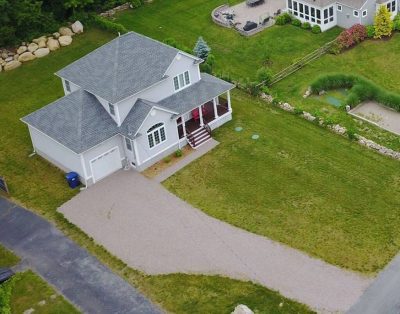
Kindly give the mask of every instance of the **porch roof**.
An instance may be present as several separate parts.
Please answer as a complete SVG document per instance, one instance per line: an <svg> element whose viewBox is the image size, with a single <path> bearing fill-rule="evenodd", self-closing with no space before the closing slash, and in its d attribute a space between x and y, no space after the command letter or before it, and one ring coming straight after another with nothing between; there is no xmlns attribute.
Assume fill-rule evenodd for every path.
<svg viewBox="0 0 400 314"><path fill-rule="evenodd" d="M232 84L220 79L206 73L201 73L201 80L194 84L160 101L158 104L173 111L183 114L192 110L199 106L228 91L236 87Z"/></svg>

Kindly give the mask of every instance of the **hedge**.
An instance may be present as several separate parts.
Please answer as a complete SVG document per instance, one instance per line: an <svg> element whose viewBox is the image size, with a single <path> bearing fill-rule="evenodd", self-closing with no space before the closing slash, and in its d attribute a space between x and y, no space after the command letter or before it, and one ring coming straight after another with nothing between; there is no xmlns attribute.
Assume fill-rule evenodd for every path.
<svg viewBox="0 0 400 314"><path fill-rule="evenodd" d="M127 33L128 31L122 24L116 23L112 21L97 15L93 15L90 20L90 23L102 29L116 33L120 33L121 34Z"/></svg>
<svg viewBox="0 0 400 314"><path fill-rule="evenodd" d="M349 93L344 102L344 105L348 105L352 108L364 101L368 100L372 100L394 109L400 113L400 95L395 93L390 92L382 88L371 81L360 76L343 74L330 74L317 78L311 85L311 91L316 94L324 90L336 89L343 88L350 89Z"/></svg>

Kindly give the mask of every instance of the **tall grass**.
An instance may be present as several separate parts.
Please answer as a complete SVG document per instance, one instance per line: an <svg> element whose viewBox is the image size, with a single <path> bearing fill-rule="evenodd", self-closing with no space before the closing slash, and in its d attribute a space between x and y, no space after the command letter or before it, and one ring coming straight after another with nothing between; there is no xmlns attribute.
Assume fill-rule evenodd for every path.
<svg viewBox="0 0 400 314"><path fill-rule="evenodd" d="M325 90L344 88L350 89L350 91L344 102L344 105L348 105L352 108L362 102L368 100L372 100L394 109L400 112L400 95L395 93L390 92L377 85L371 81L360 76L343 74L328 74L330 75L325 75L318 78L311 84L311 89L313 93L318 93Z"/></svg>

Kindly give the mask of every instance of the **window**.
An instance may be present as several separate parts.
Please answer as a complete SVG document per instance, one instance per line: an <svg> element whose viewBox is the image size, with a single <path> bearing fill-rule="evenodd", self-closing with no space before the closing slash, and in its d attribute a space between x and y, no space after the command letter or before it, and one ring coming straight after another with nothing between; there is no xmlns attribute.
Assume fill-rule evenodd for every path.
<svg viewBox="0 0 400 314"><path fill-rule="evenodd" d="M292 0L288 0L288 5L289 9L292 9Z"/></svg>
<svg viewBox="0 0 400 314"><path fill-rule="evenodd" d="M386 4L386 5L389 12L395 12L396 10L396 1L393 1Z"/></svg>
<svg viewBox="0 0 400 314"><path fill-rule="evenodd" d="M113 104L109 103L109 111L111 115L115 115L115 109Z"/></svg>
<svg viewBox="0 0 400 314"><path fill-rule="evenodd" d="M190 84L190 79L189 72L187 71L183 73L182 73L177 76L174 77L174 85L175 91L179 90Z"/></svg>
<svg viewBox="0 0 400 314"><path fill-rule="evenodd" d="M69 81L65 80L65 89L69 92L71 92L70 83Z"/></svg>
<svg viewBox="0 0 400 314"><path fill-rule="evenodd" d="M342 12L342 5L337 5L337 11Z"/></svg>
<svg viewBox="0 0 400 314"><path fill-rule="evenodd" d="M365 10L362 12L362 16L365 17L367 16L367 10Z"/></svg>
<svg viewBox="0 0 400 314"><path fill-rule="evenodd" d="M127 149L130 151L132 151L132 143L130 139L125 137L125 141Z"/></svg>
<svg viewBox="0 0 400 314"><path fill-rule="evenodd" d="M359 16L359 12L355 10L353 12L354 17L358 17Z"/></svg>
<svg viewBox="0 0 400 314"><path fill-rule="evenodd" d="M154 125L147 131L148 137L148 139L149 147L152 148L158 145L166 140L166 137L164 123L159 123Z"/></svg>
<svg viewBox="0 0 400 314"><path fill-rule="evenodd" d="M334 12L333 7L332 5L329 9L329 21L332 22L334 20L333 15L334 17Z"/></svg>

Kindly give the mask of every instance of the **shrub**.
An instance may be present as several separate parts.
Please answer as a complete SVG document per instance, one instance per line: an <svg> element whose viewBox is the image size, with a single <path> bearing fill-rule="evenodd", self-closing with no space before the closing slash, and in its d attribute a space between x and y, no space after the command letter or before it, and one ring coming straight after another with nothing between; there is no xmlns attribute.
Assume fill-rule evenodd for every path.
<svg viewBox="0 0 400 314"><path fill-rule="evenodd" d="M357 138L356 132L354 128L348 128L346 133L347 133L348 138L351 140L356 140Z"/></svg>
<svg viewBox="0 0 400 314"><path fill-rule="evenodd" d="M304 109L298 108L294 108L294 111L293 111L295 115L302 115L304 111L302 110Z"/></svg>
<svg viewBox="0 0 400 314"><path fill-rule="evenodd" d="M321 29L319 25L314 25L311 30L312 33L317 34L321 33Z"/></svg>
<svg viewBox="0 0 400 314"><path fill-rule="evenodd" d="M120 34L127 33L127 29L121 24L116 23L104 18L100 16L95 15L94 17L93 15L92 23L98 27L102 29L116 33L122 33Z"/></svg>
<svg viewBox="0 0 400 314"><path fill-rule="evenodd" d="M311 24L309 22L305 22L301 25L301 29L302 28L306 30L312 29L311 28Z"/></svg>
<svg viewBox="0 0 400 314"><path fill-rule="evenodd" d="M345 30L338 36L337 41L341 49L348 48L355 44L354 38L349 30Z"/></svg>
<svg viewBox="0 0 400 314"><path fill-rule="evenodd" d="M183 156L183 153L181 149L177 149L179 150L176 150L175 155L175 157L179 157L178 158Z"/></svg>
<svg viewBox="0 0 400 314"><path fill-rule="evenodd" d="M193 53L199 58L206 60L211 50L211 49L202 37L200 36L197 41L194 48L193 49Z"/></svg>
<svg viewBox="0 0 400 314"><path fill-rule="evenodd" d="M141 6L143 3L141 0L129 0L129 2L132 6L133 8L137 8Z"/></svg>
<svg viewBox="0 0 400 314"><path fill-rule="evenodd" d="M398 31L400 31L400 14L397 14L394 19L393 22L393 30Z"/></svg>
<svg viewBox="0 0 400 314"><path fill-rule="evenodd" d="M329 53L337 55L342 51L342 48L338 41L337 40L333 42L329 48Z"/></svg>
<svg viewBox="0 0 400 314"><path fill-rule="evenodd" d="M375 29L373 25L368 25L366 28L367 33L367 37L369 38L373 38L375 35Z"/></svg>
<svg viewBox="0 0 400 314"><path fill-rule="evenodd" d="M263 85L269 85L270 81L271 82L273 74L272 73L271 69L265 67L261 67L263 68L258 69L256 74L258 82L263 83Z"/></svg>
<svg viewBox="0 0 400 314"><path fill-rule="evenodd" d="M293 25L299 27L301 27L301 21L298 19L293 19L291 23Z"/></svg>
<svg viewBox="0 0 400 314"><path fill-rule="evenodd" d="M365 26L360 24L356 24L349 28L349 31L353 38L354 42L354 43L358 43L366 39L367 37L367 30Z"/></svg>
<svg viewBox="0 0 400 314"><path fill-rule="evenodd" d="M249 93L253 96L258 96L260 94L261 88L260 84L257 82L247 80L244 84L244 87L248 93Z"/></svg>
<svg viewBox="0 0 400 314"><path fill-rule="evenodd" d="M293 20L292 19L291 15L287 13L284 13L275 18L275 24L278 25L284 25L289 23Z"/></svg>
<svg viewBox="0 0 400 314"><path fill-rule="evenodd" d="M381 5L375 17L374 21L374 25L375 33L374 38L379 38L379 39L385 36L390 36L392 32L393 26L393 22L391 19L391 15L387 8L388 7Z"/></svg>

